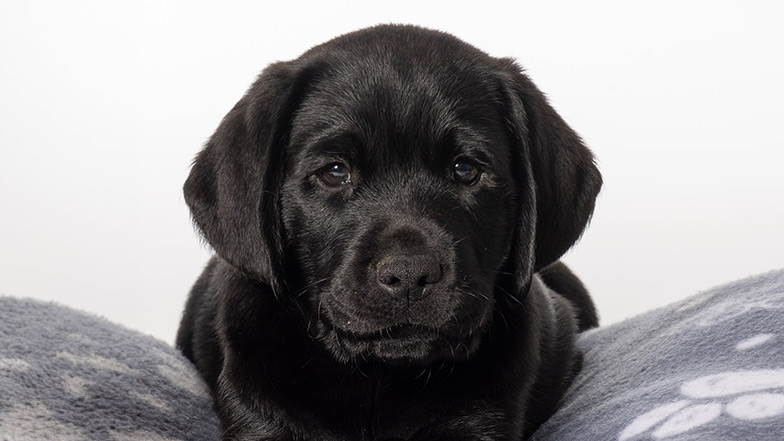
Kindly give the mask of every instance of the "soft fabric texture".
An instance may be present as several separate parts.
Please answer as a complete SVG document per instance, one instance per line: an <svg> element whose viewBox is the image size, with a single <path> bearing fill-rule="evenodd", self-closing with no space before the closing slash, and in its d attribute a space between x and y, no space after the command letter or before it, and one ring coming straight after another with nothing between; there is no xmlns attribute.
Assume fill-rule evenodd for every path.
<svg viewBox="0 0 784 441"><path fill-rule="evenodd" d="M567 394L560 410L533 435L533 441L739 440L784 440L784 269L715 288L678 303L611 326L581 334L578 344L585 354L584 367ZM218 440L218 423L207 389L187 361L165 343L73 309L37 301L0 297L0 440Z"/></svg>
<svg viewBox="0 0 784 441"><path fill-rule="evenodd" d="M103 319L54 304L31 300L0 297L0 441L58 440L133 441L218 440L218 422L208 390L190 363L173 348L158 340L111 323Z"/></svg>
<svg viewBox="0 0 784 441"><path fill-rule="evenodd" d="M560 410L541 427L532 439L538 441L563 440L613 440L626 441L649 440L744 440L784 440L784 271L775 271L709 290L683 301L614 325L584 333L577 342L585 357L583 368L565 397Z"/></svg>

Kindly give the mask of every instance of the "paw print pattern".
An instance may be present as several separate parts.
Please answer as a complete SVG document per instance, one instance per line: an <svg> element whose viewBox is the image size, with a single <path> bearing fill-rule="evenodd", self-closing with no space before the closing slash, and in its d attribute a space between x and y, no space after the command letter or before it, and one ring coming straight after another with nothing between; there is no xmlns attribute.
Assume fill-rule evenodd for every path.
<svg viewBox="0 0 784 441"><path fill-rule="evenodd" d="M724 416L750 422L767 420L773 418L784 418L784 369L734 371L700 377L682 384L680 388L681 399L660 406L635 418L619 435L618 440L623 441L638 439L666 440L706 425ZM778 337L771 334L761 334L737 343L735 349L741 352L767 343Z"/></svg>
<svg viewBox="0 0 784 441"><path fill-rule="evenodd" d="M0 441L54 440L105 441L142 441L214 440L219 438L218 421L210 391L191 364L168 344L96 317L55 304L0 296Z"/></svg>

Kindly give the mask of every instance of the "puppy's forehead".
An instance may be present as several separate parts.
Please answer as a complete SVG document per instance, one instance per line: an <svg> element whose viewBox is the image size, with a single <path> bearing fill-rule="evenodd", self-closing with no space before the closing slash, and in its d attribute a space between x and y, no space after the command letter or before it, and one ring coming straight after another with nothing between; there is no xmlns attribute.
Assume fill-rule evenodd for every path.
<svg viewBox="0 0 784 441"><path fill-rule="evenodd" d="M436 149L456 132L469 133L477 140L494 138L500 132L503 121L500 108L502 89L490 57L453 37L433 32L409 34L397 28L397 32L344 37L317 48L303 57L309 59L311 79L306 95L297 113L293 126L292 142L299 145L317 145L320 140L349 134L366 146L381 146L393 144L397 153L425 152Z"/></svg>

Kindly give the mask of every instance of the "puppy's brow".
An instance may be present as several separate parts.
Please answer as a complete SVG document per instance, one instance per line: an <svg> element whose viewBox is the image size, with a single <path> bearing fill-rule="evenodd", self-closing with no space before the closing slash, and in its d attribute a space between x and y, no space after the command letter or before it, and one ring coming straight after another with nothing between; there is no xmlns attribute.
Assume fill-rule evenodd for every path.
<svg viewBox="0 0 784 441"><path fill-rule="evenodd" d="M359 143L356 136L349 133L342 132L340 133L332 133L316 137L305 144L303 152L305 159L316 159L326 157L339 157L352 158L357 155Z"/></svg>
<svg viewBox="0 0 784 441"><path fill-rule="evenodd" d="M470 127L463 127L452 131L451 135L455 155L464 155L489 165L494 162L494 156L491 152L490 148L491 142L486 136Z"/></svg>

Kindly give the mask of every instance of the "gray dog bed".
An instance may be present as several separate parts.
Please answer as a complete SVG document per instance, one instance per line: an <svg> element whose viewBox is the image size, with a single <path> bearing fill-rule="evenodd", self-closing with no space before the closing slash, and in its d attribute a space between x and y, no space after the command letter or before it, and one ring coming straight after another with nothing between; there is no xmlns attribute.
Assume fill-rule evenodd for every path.
<svg viewBox="0 0 784 441"><path fill-rule="evenodd" d="M51 303L5 297L0 297L0 441L41 440L131 440L135 441L218 440L218 422L207 387L187 360L174 349L161 341L114 324L100 318Z"/></svg>
<svg viewBox="0 0 784 441"><path fill-rule="evenodd" d="M593 330L581 335L578 342L585 355L584 367L569 391L558 413L545 423L533 437L535 441L594 440L784 440L784 270L768 273L709 290L686 300L615 325ZM218 423L207 389L191 365L167 344L88 314L54 304L0 296L0 440L136 440L163 441L218 440Z"/></svg>

